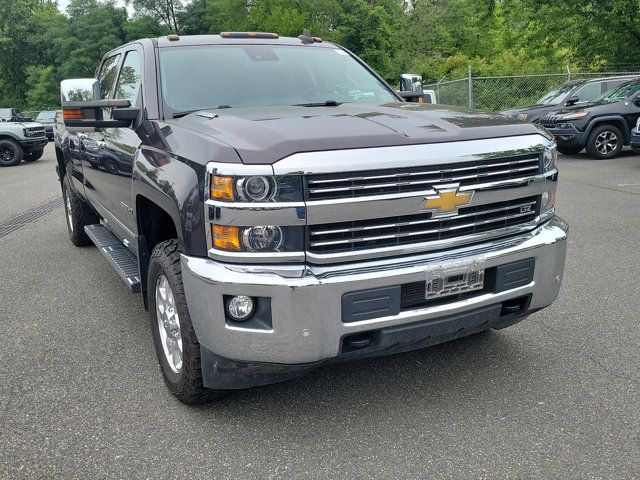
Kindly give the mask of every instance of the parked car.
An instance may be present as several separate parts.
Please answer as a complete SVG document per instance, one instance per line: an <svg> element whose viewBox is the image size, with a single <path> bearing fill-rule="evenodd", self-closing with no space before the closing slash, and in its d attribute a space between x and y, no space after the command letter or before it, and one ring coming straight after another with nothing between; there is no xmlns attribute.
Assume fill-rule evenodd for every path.
<svg viewBox="0 0 640 480"><path fill-rule="evenodd" d="M53 132L53 128L55 117L57 111L53 110L51 111L41 111L36 117L35 121L40 123L44 125L47 138L52 141L54 137Z"/></svg>
<svg viewBox="0 0 640 480"><path fill-rule="evenodd" d="M18 165L21 161L30 162L38 160L43 154L43 150L48 141L47 140L44 126L38 123L22 121L2 121L0 124L0 166L13 166ZM11 118L19 118L16 116Z"/></svg>
<svg viewBox="0 0 640 480"><path fill-rule="evenodd" d="M558 151L567 154L575 154L585 149L592 158L599 159L609 159L618 156L624 145L628 145L631 140L631 130L635 127L640 116L640 78L623 84L607 92L594 102L583 106L571 107L547 114L535 122L547 128L557 141Z"/></svg>
<svg viewBox="0 0 640 480"><path fill-rule="evenodd" d="M56 133L56 158L70 240L77 246L94 243L133 292L139 292L148 311L158 362L168 389L186 404L215 399L226 391L296 378L319 365L399 352L425 347L485 330L506 328L550 304L558 297L565 261L568 225L556 216L554 203L558 177L554 139L542 128L498 115L405 102L381 77L348 50L305 34L287 39L274 34L234 32L215 35L162 37L131 42L105 54L95 78L64 80L61 86L65 128ZM111 289L112 302L119 302L119 290ZM71 255L68 261L81 261L88 256ZM116 154L118 166L104 163Z"/></svg>
<svg viewBox="0 0 640 480"><path fill-rule="evenodd" d="M634 129L632 129L630 136L630 145L633 151L640 154L640 118L639 118Z"/></svg>
<svg viewBox="0 0 640 480"><path fill-rule="evenodd" d="M506 110L500 113L508 116L517 118L520 120L532 123L544 115L564 107L585 105L596 100L608 91L628 81L633 80L637 76L620 76L616 77L611 77L571 81L567 82L545 94L533 105Z"/></svg>

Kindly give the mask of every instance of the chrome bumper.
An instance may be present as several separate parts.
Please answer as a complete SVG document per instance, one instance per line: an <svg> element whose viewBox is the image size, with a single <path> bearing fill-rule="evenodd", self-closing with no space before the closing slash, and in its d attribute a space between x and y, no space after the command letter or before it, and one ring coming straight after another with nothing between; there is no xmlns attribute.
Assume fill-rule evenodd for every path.
<svg viewBox="0 0 640 480"><path fill-rule="evenodd" d="M209 259L182 255L182 274L191 319L197 336L202 346L217 355L240 362L262 362L288 364L312 363L339 356L342 337L354 333L416 322L464 312L531 294L530 310L536 310L550 305L558 297L565 261L567 223L554 216L550 221L525 234L482 244L435 253L333 266L253 266L225 264ZM482 259L486 269L528 258L535 258L534 279L530 284L500 293L488 293L440 305L402 311L397 315L350 323L342 323L341 302L343 294L360 290L424 281L427 270L444 262ZM272 330L250 329L227 325L224 318L223 295L245 295L271 298Z"/></svg>

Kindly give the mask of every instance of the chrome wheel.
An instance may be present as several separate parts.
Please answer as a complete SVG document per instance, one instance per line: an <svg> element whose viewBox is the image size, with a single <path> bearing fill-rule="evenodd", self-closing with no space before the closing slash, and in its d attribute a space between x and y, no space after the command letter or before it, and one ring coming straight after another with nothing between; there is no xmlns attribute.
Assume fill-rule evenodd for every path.
<svg viewBox="0 0 640 480"><path fill-rule="evenodd" d="M177 311L174 295L170 285L165 275L160 274L156 282L155 294L156 304L156 314L161 345L163 349L165 357L169 366L174 373L179 373L182 367L183 361L183 348L179 317Z"/></svg>
<svg viewBox="0 0 640 480"><path fill-rule="evenodd" d="M67 220L70 229L72 233L74 229L73 223L72 210L70 199L68 193L65 193L65 205L67 216Z"/></svg>
<svg viewBox="0 0 640 480"><path fill-rule="evenodd" d="M609 155L617 149L618 145L618 137L615 133L611 131L605 130L596 137L595 144L596 149L600 154L604 156Z"/></svg>

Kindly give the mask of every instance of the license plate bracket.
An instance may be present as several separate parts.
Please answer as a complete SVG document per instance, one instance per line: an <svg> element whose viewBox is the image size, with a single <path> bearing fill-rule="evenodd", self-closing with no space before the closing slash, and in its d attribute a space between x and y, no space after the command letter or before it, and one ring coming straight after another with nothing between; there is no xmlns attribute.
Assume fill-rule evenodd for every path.
<svg viewBox="0 0 640 480"><path fill-rule="evenodd" d="M484 289L485 267L484 259L475 259L473 260L463 260L447 262L428 269L426 272L426 280L425 299L429 300L442 298L469 292L478 291Z"/></svg>

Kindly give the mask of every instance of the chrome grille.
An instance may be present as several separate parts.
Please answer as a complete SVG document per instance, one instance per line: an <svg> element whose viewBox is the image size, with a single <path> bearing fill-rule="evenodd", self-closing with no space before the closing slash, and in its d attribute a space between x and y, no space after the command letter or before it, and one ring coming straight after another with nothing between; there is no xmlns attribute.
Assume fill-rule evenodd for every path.
<svg viewBox="0 0 640 480"><path fill-rule="evenodd" d="M309 226L308 251L314 253L331 253L357 251L361 250L432 242L524 225L535 220L539 210L539 196L459 209L459 214L453 217L432 219L430 213L372 220L361 220Z"/></svg>
<svg viewBox="0 0 640 480"><path fill-rule="evenodd" d="M465 186L530 176L540 173L541 169L539 155L522 156L427 167L405 168L334 174L310 175L307 181L307 200L339 199L375 195L423 191L444 183L458 183Z"/></svg>

